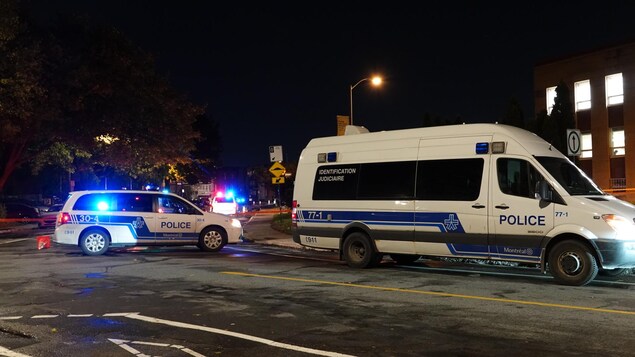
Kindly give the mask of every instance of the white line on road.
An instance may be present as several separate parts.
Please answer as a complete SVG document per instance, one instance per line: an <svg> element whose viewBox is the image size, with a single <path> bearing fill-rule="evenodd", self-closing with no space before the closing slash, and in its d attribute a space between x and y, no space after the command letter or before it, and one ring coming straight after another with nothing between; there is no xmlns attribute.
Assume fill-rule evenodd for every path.
<svg viewBox="0 0 635 357"><path fill-rule="evenodd" d="M133 341L117 339L109 339L108 340L114 343L132 354L136 355L138 357L144 356L148 356L128 345L131 344L135 344L140 345L160 347L175 348L183 352L195 357L207 357L183 346L179 345L173 345L162 343L157 343L141 341Z"/></svg>
<svg viewBox="0 0 635 357"><path fill-rule="evenodd" d="M29 357L31 356L27 355L12 351L4 347L0 346L0 356L11 357Z"/></svg>
<svg viewBox="0 0 635 357"><path fill-rule="evenodd" d="M0 317L0 320L16 320L22 318L22 316L8 316L4 317Z"/></svg>
<svg viewBox="0 0 635 357"><path fill-rule="evenodd" d="M117 317L131 315L131 314L136 315L134 314L139 314L139 312L124 312L122 313L108 313L101 315L104 317Z"/></svg>
<svg viewBox="0 0 635 357"><path fill-rule="evenodd" d="M274 347L286 349L316 355L331 357L352 357L352 355L343 354L335 352L314 349L278 342L272 340L244 334L208 327L174 321L161 319L135 314L131 314L126 316L128 318L177 327L202 331L229 336L267 345Z"/></svg>
<svg viewBox="0 0 635 357"><path fill-rule="evenodd" d="M17 239L5 240L1 241L0 244L7 244L21 241L28 240L28 238L19 238L21 239Z"/></svg>
<svg viewBox="0 0 635 357"><path fill-rule="evenodd" d="M51 318L55 318L59 316L60 315L35 315L30 318L34 319L38 319Z"/></svg>
<svg viewBox="0 0 635 357"><path fill-rule="evenodd" d="M77 317L90 317L94 315L92 314L70 314L66 316L70 318Z"/></svg>

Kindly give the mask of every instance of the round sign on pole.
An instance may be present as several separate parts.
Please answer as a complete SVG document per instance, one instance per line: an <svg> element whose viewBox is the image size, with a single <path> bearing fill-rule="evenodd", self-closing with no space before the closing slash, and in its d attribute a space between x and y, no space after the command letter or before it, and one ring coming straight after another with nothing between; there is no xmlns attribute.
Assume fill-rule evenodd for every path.
<svg viewBox="0 0 635 357"><path fill-rule="evenodd" d="M568 156L581 156L581 134L580 130L576 129L567 129L567 152Z"/></svg>

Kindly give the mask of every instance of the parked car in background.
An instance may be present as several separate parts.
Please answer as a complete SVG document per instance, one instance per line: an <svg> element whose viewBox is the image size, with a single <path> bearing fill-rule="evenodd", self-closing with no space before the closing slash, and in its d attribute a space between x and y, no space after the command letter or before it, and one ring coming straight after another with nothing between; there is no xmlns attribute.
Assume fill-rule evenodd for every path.
<svg viewBox="0 0 635 357"><path fill-rule="evenodd" d="M2 203L5 207L6 211L6 218L14 218L12 219L21 218L39 218L39 210L35 207L24 203L16 202L6 202Z"/></svg>
<svg viewBox="0 0 635 357"><path fill-rule="evenodd" d="M212 206L212 212L224 214L229 215L236 215L238 206L234 197L232 196L222 196L218 195L213 198L211 206Z"/></svg>
<svg viewBox="0 0 635 357"><path fill-rule="evenodd" d="M40 220L38 223L38 228L54 228L56 223L57 217L59 213L63 206L63 204L55 204L51 206L45 211L40 211Z"/></svg>

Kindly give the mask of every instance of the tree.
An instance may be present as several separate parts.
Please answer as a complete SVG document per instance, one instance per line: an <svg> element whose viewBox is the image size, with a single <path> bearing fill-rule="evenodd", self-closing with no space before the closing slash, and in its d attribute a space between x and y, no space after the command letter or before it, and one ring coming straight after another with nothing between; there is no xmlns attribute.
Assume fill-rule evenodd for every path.
<svg viewBox="0 0 635 357"><path fill-rule="evenodd" d="M45 142L49 140L48 133L41 129L56 126L50 122L55 122L59 119L55 92L48 86L47 75L51 69L44 57L43 42L31 31L29 26L19 14L18 1L7 0L0 3L0 133L0 192L2 191L8 179L19 166L24 163L27 151L33 142Z"/></svg>
<svg viewBox="0 0 635 357"><path fill-rule="evenodd" d="M570 91L567 85L562 80L556 88L556 94L553 107L551 112L544 120L542 128L542 138L549 142L557 149L561 152L566 154L567 150L566 135L567 128L568 129L574 128L575 124L574 113L570 97Z"/></svg>
<svg viewBox="0 0 635 357"><path fill-rule="evenodd" d="M23 162L27 152L35 171L49 164L90 175L93 170L113 170L134 178L154 176L170 164L187 163L191 161L190 154L200 136L192 124L204 112L203 108L192 104L181 94L172 89L165 78L157 73L152 57L134 45L114 28L91 25L87 18L62 18L56 26L37 33L18 13L17 7L3 1L0 14L0 126L3 134L0 141L0 192L12 172Z"/></svg>
<svg viewBox="0 0 635 357"><path fill-rule="evenodd" d="M501 123L521 128L525 128L524 117L520 104L516 98L511 98L507 111Z"/></svg>

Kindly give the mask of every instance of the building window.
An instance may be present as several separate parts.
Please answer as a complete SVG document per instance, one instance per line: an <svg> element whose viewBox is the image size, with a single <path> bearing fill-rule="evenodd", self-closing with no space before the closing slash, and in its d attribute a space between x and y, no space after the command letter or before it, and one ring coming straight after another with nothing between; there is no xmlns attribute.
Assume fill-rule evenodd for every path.
<svg viewBox="0 0 635 357"><path fill-rule="evenodd" d="M612 156L625 156L625 137L623 129L612 129L611 139L612 147Z"/></svg>
<svg viewBox="0 0 635 357"><path fill-rule="evenodd" d="M556 87L554 86L555 87L550 87L546 89L546 102L547 114L550 115L552 110L555 103L556 91Z"/></svg>
<svg viewBox="0 0 635 357"><path fill-rule="evenodd" d="M623 82L622 73L616 73L618 74L609 75L605 77L606 93L606 102L607 106L622 104L624 99L623 96Z"/></svg>
<svg viewBox="0 0 635 357"><path fill-rule="evenodd" d="M592 158L592 137L591 133L582 133L581 138L581 158Z"/></svg>
<svg viewBox="0 0 635 357"><path fill-rule="evenodd" d="M574 87L576 111L586 110L591 108L591 89L589 80L575 82Z"/></svg>

